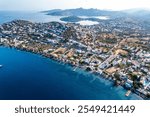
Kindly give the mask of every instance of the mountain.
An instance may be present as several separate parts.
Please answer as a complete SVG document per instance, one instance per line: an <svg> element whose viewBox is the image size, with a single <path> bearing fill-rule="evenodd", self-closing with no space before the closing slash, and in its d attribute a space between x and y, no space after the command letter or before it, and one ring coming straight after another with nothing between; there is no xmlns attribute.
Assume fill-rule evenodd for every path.
<svg viewBox="0 0 150 117"><path fill-rule="evenodd" d="M78 20L82 20L77 17L80 16L85 16L89 17L96 16L108 16L112 19L121 18L131 18L135 20L140 20L144 21L143 20L147 22L148 21L149 23L150 15L150 10L146 9L133 9L118 11L102 10L96 9L90 8L92 9L77 8L75 9L67 9L65 10L57 9L45 11L43 12L47 14L47 15L58 16L71 16L67 18L63 18L62 20L68 20L68 19L73 22ZM96 19L91 19L94 20L98 20ZM73 19L74 18L76 19Z"/></svg>
<svg viewBox="0 0 150 117"><path fill-rule="evenodd" d="M148 9L140 9L136 8L138 9L131 9L121 11L129 14L139 14L143 13L146 14L144 13L149 14L150 12L150 10Z"/></svg>
<svg viewBox="0 0 150 117"><path fill-rule="evenodd" d="M130 10L126 10L122 11L122 12L126 13L130 16L134 17L145 20L150 20L150 10L148 9L128 9Z"/></svg>
<svg viewBox="0 0 150 117"><path fill-rule="evenodd" d="M109 11L105 10L93 9L94 8L88 9L78 8L76 9L72 9L60 10L54 11L56 10L51 10L47 11L47 15L58 16L122 16L126 14L127 13L123 13L118 11Z"/></svg>
<svg viewBox="0 0 150 117"><path fill-rule="evenodd" d="M47 15L63 16L98 16L103 15L118 14L122 14L120 13L125 14L130 14L134 15L132 14L137 15L139 14L144 15L142 14L146 15L150 14L150 10L148 9L131 9L119 11L104 10L94 9L95 8L87 9L81 8L78 8L74 9L65 9L67 10L56 9L44 11L41 12L47 13Z"/></svg>

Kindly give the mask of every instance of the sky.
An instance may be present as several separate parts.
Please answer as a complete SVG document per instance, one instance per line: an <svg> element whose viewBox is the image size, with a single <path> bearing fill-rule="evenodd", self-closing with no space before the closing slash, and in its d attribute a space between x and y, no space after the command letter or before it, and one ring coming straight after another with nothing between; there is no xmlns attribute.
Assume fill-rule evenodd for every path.
<svg viewBox="0 0 150 117"><path fill-rule="evenodd" d="M150 9L150 0L0 0L0 10L9 10L18 11L40 11L54 9L62 9L79 8L79 7L86 8L95 8L99 9L114 10L120 10L136 8L141 8Z"/></svg>

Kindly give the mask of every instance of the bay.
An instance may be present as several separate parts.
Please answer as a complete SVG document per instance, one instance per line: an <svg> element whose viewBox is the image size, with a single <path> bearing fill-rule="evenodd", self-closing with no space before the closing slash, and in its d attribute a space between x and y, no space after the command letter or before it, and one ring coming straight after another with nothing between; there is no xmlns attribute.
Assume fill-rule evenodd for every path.
<svg viewBox="0 0 150 117"><path fill-rule="evenodd" d="M121 87L115 88L117 87L113 87L112 83L102 78L98 78L98 77L86 72L80 69L75 70L74 72L72 67L67 65L61 64L53 60L45 58L45 57L27 52L21 51L14 49L4 47L0 47L0 62L3 66L0 70L0 99L23 100L111 100L134 99L140 99L139 97L134 94L128 97L125 96L126 91Z"/></svg>
<svg viewBox="0 0 150 117"><path fill-rule="evenodd" d="M19 11L21 12L17 11L0 11L0 24L6 23L7 22L11 22L13 20L19 20L17 19L22 20L26 20L34 22L53 22L51 21L64 22L60 20L61 16L53 16L47 15L43 13L37 12L25 12Z"/></svg>
<svg viewBox="0 0 150 117"><path fill-rule="evenodd" d="M61 21L60 18L64 17L68 17L66 16L56 16L46 15L45 13L37 12L23 12L19 11L21 12L17 11L0 11L0 24L1 24L12 21L13 20L18 20L18 19L31 21L34 22L50 22L55 21L59 22L66 23L65 21ZM87 20L85 21L76 22L78 23L76 24L85 25L94 25L99 23L95 21L91 21ZM96 18L104 20L110 19L106 16L93 17L79 16L81 18Z"/></svg>
<svg viewBox="0 0 150 117"><path fill-rule="evenodd" d="M25 52L14 49L4 47L0 47L0 65L4 65L0 70L0 99L23 100L37 100L41 99L46 100L50 100L54 99L59 100L67 100L65 99L74 100L108 100L119 100L126 99L124 100L133 99L142 99L133 93L128 97L125 96L126 91L121 87L113 87L111 82L104 79L105 78L100 78L84 71L80 69L73 71L74 68L67 65L61 64L57 62L38 55L27 52ZM29 12L18 12L0 11L0 24L4 23L9 22L16 19L28 20L34 22L42 22L59 21L61 17L49 16L41 13Z"/></svg>

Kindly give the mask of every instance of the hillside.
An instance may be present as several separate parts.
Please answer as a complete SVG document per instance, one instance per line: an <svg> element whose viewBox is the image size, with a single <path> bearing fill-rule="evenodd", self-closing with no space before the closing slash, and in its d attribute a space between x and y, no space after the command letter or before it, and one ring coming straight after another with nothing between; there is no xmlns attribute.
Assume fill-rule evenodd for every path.
<svg viewBox="0 0 150 117"><path fill-rule="evenodd" d="M47 15L58 16L104 16L102 15L107 16L124 16L126 13L121 12L117 11L109 11L105 10L93 9L94 8L89 9L77 8L78 9L73 9L59 10L51 10L47 11Z"/></svg>

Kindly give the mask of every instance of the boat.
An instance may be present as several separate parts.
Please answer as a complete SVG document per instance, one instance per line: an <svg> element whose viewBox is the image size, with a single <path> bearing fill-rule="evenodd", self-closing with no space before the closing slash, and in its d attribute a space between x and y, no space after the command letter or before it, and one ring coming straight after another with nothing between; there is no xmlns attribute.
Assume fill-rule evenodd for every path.
<svg viewBox="0 0 150 117"><path fill-rule="evenodd" d="M0 68L4 66L0 65Z"/></svg>
<svg viewBox="0 0 150 117"><path fill-rule="evenodd" d="M131 90L128 90L125 95L126 96L128 97L131 93Z"/></svg>
<svg viewBox="0 0 150 117"><path fill-rule="evenodd" d="M72 70L75 71L76 71L77 67L76 67Z"/></svg>

